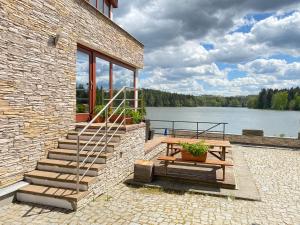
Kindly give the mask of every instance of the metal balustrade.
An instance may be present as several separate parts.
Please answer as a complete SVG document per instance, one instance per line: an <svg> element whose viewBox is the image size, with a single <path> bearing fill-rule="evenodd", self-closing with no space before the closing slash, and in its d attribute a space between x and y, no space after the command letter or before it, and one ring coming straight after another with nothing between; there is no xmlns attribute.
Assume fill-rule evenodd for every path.
<svg viewBox="0 0 300 225"><path fill-rule="evenodd" d="M199 139L199 138L204 136L208 133L212 133L219 134L221 135L223 140L225 139L225 135L226 125L229 123L221 122L211 122L189 121L184 121L162 120L154 120L150 119L148 120L151 124L150 128L154 130L156 134L165 135L170 135L174 137L176 137L176 132L181 132L183 133L178 136L186 136L190 138L194 138ZM160 123L160 126L152 126L151 122L155 123L156 122ZM201 129L201 125L207 125L206 129ZM190 128L189 129L189 125L194 125L194 129ZM163 125L164 123L168 124L164 127Z"/></svg>
<svg viewBox="0 0 300 225"><path fill-rule="evenodd" d="M79 185L80 181L84 178L90 169L95 163L96 161L103 152L107 153L107 148L109 144L120 128L120 127L124 126L126 130L126 121L128 118L126 114L126 110L131 108L137 110L139 109L137 103L142 99L138 99L138 91L140 90L134 88L128 87L122 87L112 99L104 99L109 101L103 108L77 135L77 154L76 159L77 163L76 180L76 189L79 194ZM80 138L92 125L99 117L103 116L104 113L105 120L104 123L100 126L94 134L86 143L83 147L80 147ZM80 171L84 165L91 156L95 157L90 163L90 164L80 176ZM128 91L134 91L134 96L137 96L135 99L126 98ZM80 163L80 155L84 150L88 151L87 155ZM100 131L104 131L101 138L97 142L95 139ZM91 143L95 143L95 146L90 150L87 149L87 146ZM118 115L110 125L109 122L114 115ZM101 148L100 151L96 151L100 143L104 143ZM134 106L130 107L129 101L134 101ZM114 132L109 135L109 133L116 124ZM120 120L121 116L123 116L122 122L116 123ZM120 102L115 106L114 106L118 100ZM94 154L95 152L99 152L95 155Z"/></svg>

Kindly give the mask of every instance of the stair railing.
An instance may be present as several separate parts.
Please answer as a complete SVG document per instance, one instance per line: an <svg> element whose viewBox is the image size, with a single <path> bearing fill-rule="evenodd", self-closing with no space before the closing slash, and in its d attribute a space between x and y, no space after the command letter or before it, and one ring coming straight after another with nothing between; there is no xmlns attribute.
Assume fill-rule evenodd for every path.
<svg viewBox="0 0 300 225"><path fill-rule="evenodd" d="M76 173L76 189L79 194L79 186L80 182L86 175L99 157L103 152L107 153L107 147L122 125L126 128L126 118L127 100L132 100L126 98L128 90L132 90L137 91L137 89L132 88L128 87L124 87L119 91L118 91L116 95L111 99L109 101L99 113L78 133L77 138ZM86 132L97 119L104 114L105 116L105 121L93 135L86 143L81 149L80 145L80 139L82 135ZM92 155L94 158L90 163L89 161L89 165L82 173L80 176L80 171L87 162L87 161ZM88 152L85 158L80 162L80 154L85 150ZM123 119L115 128L114 132L109 135L109 133L117 122L120 121L122 115L123 115ZM99 133L100 131L104 131L101 138L98 141L94 142L95 138ZM89 143L96 143L92 149L88 149ZM117 100L121 101L116 107L112 107ZM118 115L113 121L110 125L109 123L114 115ZM100 151L96 151L102 141L106 144L100 146ZM120 113L116 114L122 107L123 109ZM110 114L109 111L114 111ZM123 98L121 95L123 92Z"/></svg>

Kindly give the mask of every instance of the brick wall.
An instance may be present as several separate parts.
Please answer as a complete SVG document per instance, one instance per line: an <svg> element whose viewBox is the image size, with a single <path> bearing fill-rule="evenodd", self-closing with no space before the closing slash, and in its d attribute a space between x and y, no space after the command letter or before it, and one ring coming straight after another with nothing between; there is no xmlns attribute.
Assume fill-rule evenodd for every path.
<svg viewBox="0 0 300 225"><path fill-rule="evenodd" d="M24 172L34 169L38 160L46 156L48 150L57 146L57 139L66 135L68 127L74 122L76 106L76 55L77 43L79 43L139 68L143 67L143 46L127 33L83 0L0 0L0 143L0 187L22 179ZM60 38L56 46L54 46L52 37L60 33Z"/></svg>

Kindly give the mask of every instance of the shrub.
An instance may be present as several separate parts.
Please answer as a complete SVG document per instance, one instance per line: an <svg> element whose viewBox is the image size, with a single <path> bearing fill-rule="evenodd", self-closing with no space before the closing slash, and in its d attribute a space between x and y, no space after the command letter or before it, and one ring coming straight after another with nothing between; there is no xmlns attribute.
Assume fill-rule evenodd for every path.
<svg viewBox="0 0 300 225"><path fill-rule="evenodd" d="M134 124L137 124L141 122L143 118L140 112L138 111L132 111L131 114L132 120Z"/></svg>
<svg viewBox="0 0 300 225"><path fill-rule="evenodd" d="M203 141L196 143L192 144L188 143L181 143L180 146L182 146L184 150L188 151L191 154L196 157L201 155L205 153L209 150L209 146L205 145L204 142L205 141Z"/></svg>
<svg viewBox="0 0 300 225"><path fill-rule="evenodd" d="M86 110L86 108L84 104L77 104L76 108L76 112L79 113L84 113Z"/></svg>

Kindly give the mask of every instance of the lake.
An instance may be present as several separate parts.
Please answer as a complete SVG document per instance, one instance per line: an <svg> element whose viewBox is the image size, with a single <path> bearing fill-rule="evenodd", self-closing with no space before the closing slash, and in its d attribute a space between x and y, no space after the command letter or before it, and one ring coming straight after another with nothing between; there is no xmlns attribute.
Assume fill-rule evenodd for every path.
<svg viewBox="0 0 300 225"><path fill-rule="evenodd" d="M243 108L221 107L147 107L147 119L160 120L194 121L205 122L203 121L212 122L225 122L229 124L226 127L226 133L237 134L241 134L243 129L263 129L266 136L279 136L283 134L286 137L297 137L300 130L300 112L296 111L284 111L262 110ZM182 129L187 128L192 129L196 129L196 125L192 124L179 124L181 123L175 125L175 129ZM166 127L170 128L173 126L169 123L163 122L152 122L151 127ZM209 125L202 125L202 129L207 129Z"/></svg>

